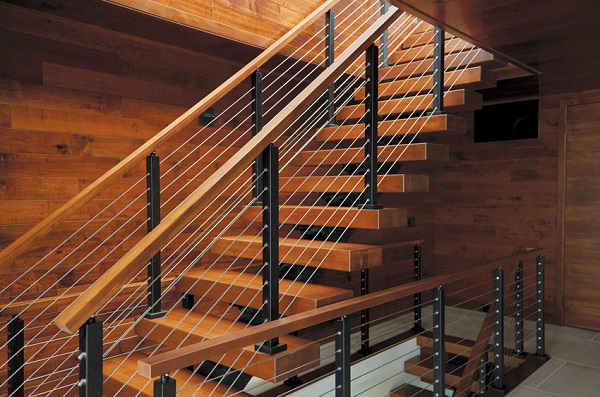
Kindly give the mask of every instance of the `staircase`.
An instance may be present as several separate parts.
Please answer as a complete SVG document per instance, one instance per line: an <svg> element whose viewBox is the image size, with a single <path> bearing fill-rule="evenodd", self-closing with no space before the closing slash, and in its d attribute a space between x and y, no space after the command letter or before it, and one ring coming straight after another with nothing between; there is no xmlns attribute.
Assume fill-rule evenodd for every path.
<svg viewBox="0 0 600 397"><path fill-rule="evenodd" d="M367 97L364 87L353 90L352 100L337 107L334 125L314 130L314 142L294 155L289 164L291 170L282 173L278 181L280 195L279 220L280 228L290 232L278 239L279 262L286 265L279 275L279 314L289 316L346 300L356 295L356 291L340 286L327 285L318 278L322 271L332 271L346 273L376 271L384 265L384 246L351 241L354 230L382 231L406 227L409 208L368 209L355 204L364 190L365 173L364 169L365 101ZM377 178L377 194L427 193L430 188L429 165L450 160L448 146L428 142L428 138L446 134L465 134L469 129L467 114L482 107L482 97L475 90L493 87L496 83L495 69L505 67L506 63L466 42L446 34L444 113L434 112L433 95L432 27L422 24L403 40L402 48L389 53L389 65L379 69L378 98L377 159L383 165ZM137 372L137 362L147 356L187 346L245 329L263 321L265 283L261 276L263 242L254 232L263 226L244 228L261 217L262 206L250 206L246 211L230 213L235 225L230 231L219 235L206 251L218 260L219 265L209 268L198 266L176 276L167 296L175 302L165 315L136 317L131 338L121 353L103 361L104 396L155 395L155 385ZM235 379L231 386L224 384L214 373L199 375L199 365L176 371L163 379L165 386L174 379L181 396L204 396L247 395L238 379L246 375L278 383L318 367L321 360L319 342L291 335L280 335L280 341L286 345L285 350L269 354L257 351L253 345L210 360L232 369ZM406 372L419 376L425 381L431 381L427 360L418 357L406 362ZM469 345L462 341L447 341L447 351L454 356L469 357ZM427 391L415 391L408 385L390 394L394 396L429 395ZM420 335L418 341L425 356L431 343L429 335ZM462 374L450 370L446 379L450 385L459 382ZM399 172L411 163L410 169L424 169L421 173ZM317 201L304 199L317 196Z"/></svg>

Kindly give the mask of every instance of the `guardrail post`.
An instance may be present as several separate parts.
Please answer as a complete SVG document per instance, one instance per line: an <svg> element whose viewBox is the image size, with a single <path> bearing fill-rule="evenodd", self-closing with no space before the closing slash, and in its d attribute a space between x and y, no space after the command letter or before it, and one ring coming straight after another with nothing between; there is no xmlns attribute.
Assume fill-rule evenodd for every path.
<svg viewBox="0 0 600 397"><path fill-rule="evenodd" d="M545 331L544 308L544 293L545 288L544 273L544 264L545 260L543 255L539 255L536 260L536 297L537 305L536 328L536 356L542 358L546 358L545 349Z"/></svg>
<svg viewBox="0 0 600 397"><path fill-rule="evenodd" d="M176 379L170 378L168 374L163 374L160 378L154 381L153 388L153 397L176 397Z"/></svg>
<svg viewBox="0 0 600 397"><path fill-rule="evenodd" d="M263 264L263 301L262 316L267 321L273 321L279 319L279 221L278 172L278 149L271 143L263 152L263 164L265 168L263 175L263 184L264 190L262 203L263 207L263 248L262 252ZM288 347L277 337L256 345L255 349L269 354L273 354L284 350Z"/></svg>
<svg viewBox="0 0 600 397"><path fill-rule="evenodd" d="M147 231L151 232L154 228L158 226L161 220L160 207L160 158L153 153L146 158L147 184ZM159 250L151 259L148 265L148 311L145 318L156 318L164 316L166 313L161 310L161 253Z"/></svg>
<svg viewBox="0 0 600 397"><path fill-rule="evenodd" d="M378 151L378 134L377 130L378 126L378 66L379 62L378 49L376 45L372 44L366 51L366 84L365 88L366 92L365 101L365 162L367 169L365 176L365 190L358 204L359 208L374 209L380 209L384 207L377 204L377 179L378 163L377 159Z"/></svg>
<svg viewBox="0 0 600 397"><path fill-rule="evenodd" d="M262 130L263 126L263 118L262 120L263 111L262 107L263 101L262 93L263 89L262 74L258 69L251 75L252 97L252 136L254 136ZM262 206L263 179L260 174L263 172L263 156L259 155L253 162L252 167L253 182L252 192L253 206Z"/></svg>
<svg viewBox="0 0 600 397"><path fill-rule="evenodd" d="M515 303L516 307L515 314L515 351L517 355L523 354L524 350L524 305L523 282L523 261L520 261L515 275Z"/></svg>
<svg viewBox="0 0 600 397"><path fill-rule="evenodd" d="M345 315L336 321L335 354L335 397L351 397L351 363L350 340L350 323L347 317Z"/></svg>
<svg viewBox="0 0 600 397"><path fill-rule="evenodd" d="M433 362L433 372L434 380L433 387L434 397L441 397L445 396L445 304L444 287L440 286L434 289L433 308L433 347L434 351Z"/></svg>
<svg viewBox="0 0 600 397"><path fill-rule="evenodd" d="M433 81L434 85L433 92L434 97L433 100L433 109L432 114L436 115L443 113L444 83L444 77L445 37L445 33L443 29L436 27L434 29L434 42Z"/></svg>
<svg viewBox="0 0 600 397"><path fill-rule="evenodd" d="M488 371L488 352L486 349L480 358L480 362L478 370L478 394L485 394L485 390L487 389L488 383L487 375Z"/></svg>
<svg viewBox="0 0 600 397"><path fill-rule="evenodd" d="M358 352L359 354L366 355L371 354L372 350L369 345L369 341L370 337L369 335L370 319L369 309L365 309L361 311L361 347ZM361 269L361 296L365 295L369 293L369 269Z"/></svg>
<svg viewBox="0 0 600 397"><path fill-rule="evenodd" d="M79 380L78 384L80 397L103 397L103 337L102 322L96 320L92 316L79 330L79 347L80 353L78 357L79 361Z"/></svg>
<svg viewBox="0 0 600 397"><path fill-rule="evenodd" d="M326 66L328 67L332 65L335 58L335 15L332 9L325 14L326 19L325 38L325 56ZM327 122L329 126L335 126L335 83L333 83L328 87L326 96L327 104Z"/></svg>
<svg viewBox="0 0 600 397"><path fill-rule="evenodd" d="M422 312L421 308L422 300L422 295L420 292L413 295L413 308L414 322L413 331L417 333L423 332L424 330L422 326ZM422 276L421 263L421 244L417 244L414 246L413 257L413 265L414 281L420 281Z"/></svg>
<svg viewBox="0 0 600 397"><path fill-rule="evenodd" d="M389 29L386 29L382 35L380 45L381 50L380 59L380 67L385 67L389 66L388 60L389 54ZM381 15L386 14L389 10L389 4L386 0L381 0Z"/></svg>
<svg viewBox="0 0 600 397"><path fill-rule="evenodd" d="M495 270L494 277L494 316L493 345L494 358L493 363L494 367L492 384L492 388L499 390L504 390L504 275L502 267Z"/></svg>
<svg viewBox="0 0 600 397"><path fill-rule="evenodd" d="M17 316L13 316L9 322L7 327L8 335L7 351L8 355L8 363L7 381L8 395L12 397L24 397L24 383L25 379L24 374L24 343L24 321Z"/></svg>

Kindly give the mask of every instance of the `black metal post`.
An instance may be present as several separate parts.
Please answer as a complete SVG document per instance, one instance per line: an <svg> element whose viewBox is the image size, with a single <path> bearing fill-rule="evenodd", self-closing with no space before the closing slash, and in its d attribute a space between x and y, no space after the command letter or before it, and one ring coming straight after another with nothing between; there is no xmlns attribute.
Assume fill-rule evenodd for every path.
<svg viewBox="0 0 600 397"><path fill-rule="evenodd" d="M147 231L151 232L154 228L158 226L161 220L160 207L160 158L153 153L146 158L147 184ZM148 264L148 304L149 310L145 317L150 318L156 318L164 316L166 313L161 310L161 252L159 251L153 256Z"/></svg>
<svg viewBox="0 0 600 397"><path fill-rule="evenodd" d="M335 15L332 9L325 14L326 18L325 39L325 54L326 66L328 67L333 64L335 57ZM327 123L331 126L335 125L335 83L333 83L328 87L326 96L327 100Z"/></svg>
<svg viewBox="0 0 600 397"><path fill-rule="evenodd" d="M361 311L361 347L358 352L358 353L363 355L367 355L372 353L369 343L370 336L369 335L369 328L370 318L369 309L365 309ZM361 295L365 295L369 293L369 269L361 269Z"/></svg>
<svg viewBox="0 0 600 397"><path fill-rule="evenodd" d="M380 45L381 49L380 58L380 67L386 67L390 64L388 63L389 51L389 32L387 28L382 35ZM381 15L386 14L389 10L389 5L386 0L381 0Z"/></svg>
<svg viewBox="0 0 600 397"><path fill-rule="evenodd" d="M378 47L373 44L366 51L366 76L365 119L365 163L367 167L365 175L365 191L359 201L359 207L369 209L380 209L384 207L377 204L377 179L378 163L377 159L378 151L378 134L377 130L378 124L378 66L379 60L378 51Z"/></svg>
<svg viewBox="0 0 600 397"><path fill-rule="evenodd" d="M24 397L24 383L25 379L24 374L24 343L24 321L17 316L13 316L9 322L7 327L8 335L7 351L8 355L8 367L7 378L8 395L12 397Z"/></svg>
<svg viewBox="0 0 600 397"><path fill-rule="evenodd" d="M523 282L523 261L520 261L515 275L515 303L516 307L515 314L515 351L517 355L523 354L524 350L524 305Z"/></svg>
<svg viewBox="0 0 600 397"><path fill-rule="evenodd" d="M154 390L153 397L176 397L176 379L170 378L168 374L163 374L160 378L154 381L154 385L153 390Z"/></svg>
<svg viewBox="0 0 600 397"><path fill-rule="evenodd" d="M433 362L433 374L434 378L433 389L434 397L441 397L445 396L445 299L443 285L434 289L433 310L433 347L434 351Z"/></svg>
<svg viewBox="0 0 600 397"><path fill-rule="evenodd" d="M92 316L79 330L79 345L80 355L78 356L79 362L79 380L78 384L80 397L103 397L103 350L102 343L103 337L102 322L97 321Z"/></svg>
<svg viewBox="0 0 600 397"><path fill-rule="evenodd" d="M494 316L493 345L494 358L493 362L494 367L492 384L492 388L499 390L504 390L504 305L504 275L502 267L495 270L494 279Z"/></svg>
<svg viewBox="0 0 600 397"><path fill-rule="evenodd" d="M336 369L335 374L335 397L351 397L351 369L350 334L350 322L345 315L336 321L335 354L335 365Z"/></svg>
<svg viewBox="0 0 600 397"><path fill-rule="evenodd" d="M256 135L263 129L263 122L262 118L263 112L262 106L263 102L262 92L263 90L262 73L258 70L251 75L252 97L252 136ZM255 206L262 206L263 179L261 176L261 172L263 172L263 156L259 155L254 161L252 167L252 175L254 176L252 192L253 204Z"/></svg>
<svg viewBox="0 0 600 397"><path fill-rule="evenodd" d="M542 358L546 358L545 349L545 331L544 308L544 293L545 288L544 273L544 255L539 255L536 260L536 295L537 305L536 328L536 356Z"/></svg>
<svg viewBox="0 0 600 397"><path fill-rule="evenodd" d="M263 197L263 248L262 252L263 264L263 303L262 316L267 321L273 321L279 319L279 221L278 172L278 149L271 143L262 153L265 170L263 177L264 192ZM276 337L256 345L256 349L264 353L273 354L285 350L288 346Z"/></svg>
<svg viewBox="0 0 600 397"><path fill-rule="evenodd" d="M434 97L433 102L433 110L432 114L441 114L443 111L444 83L444 77L445 37L445 33L443 29L436 27L434 29L434 46L433 77L433 81L434 85L433 92Z"/></svg>
<svg viewBox="0 0 600 397"><path fill-rule="evenodd" d="M195 299L193 294L184 294L182 297L182 307L186 309L193 309Z"/></svg>
<svg viewBox="0 0 600 397"><path fill-rule="evenodd" d="M488 384L487 379L488 357L488 352L487 350L481 355L480 362L478 370L478 384L479 388L478 390L478 394L484 394Z"/></svg>
<svg viewBox="0 0 600 397"><path fill-rule="evenodd" d="M413 295L413 306L414 322L413 331L417 333L423 332L424 330L422 326L422 312L421 307L422 299L422 295L420 292ZM413 259L414 281L420 281L422 276L421 265L421 249L422 249L420 244L415 244L413 253L414 255Z"/></svg>

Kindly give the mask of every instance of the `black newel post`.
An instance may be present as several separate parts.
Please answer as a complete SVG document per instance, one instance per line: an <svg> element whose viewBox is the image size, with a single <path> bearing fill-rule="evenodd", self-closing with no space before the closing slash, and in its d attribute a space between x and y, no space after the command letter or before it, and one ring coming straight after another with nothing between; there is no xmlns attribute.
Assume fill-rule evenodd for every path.
<svg viewBox="0 0 600 397"><path fill-rule="evenodd" d="M176 379L170 378L168 374L163 374L160 378L154 381L153 388L153 397L176 397Z"/></svg>
<svg viewBox="0 0 600 397"><path fill-rule="evenodd" d="M537 303L536 330L536 356L542 358L546 358L545 349L545 330L544 307L544 293L545 288L544 273L544 255L539 255L536 260L536 299Z"/></svg>
<svg viewBox="0 0 600 397"><path fill-rule="evenodd" d="M492 384L492 388L500 390L504 390L504 306L504 274L502 268L497 268L494 274L494 317L493 340L493 350L494 358L493 363L494 367Z"/></svg>
<svg viewBox="0 0 600 397"><path fill-rule="evenodd" d="M263 129L263 118L262 120L263 110L262 106L263 104L263 88L262 73L258 70L251 75L252 97L252 136L256 135ZM253 206L262 206L263 179L261 175L263 171L263 156L259 155L253 162L252 167L252 173L253 177L252 190Z"/></svg>
<svg viewBox="0 0 600 397"><path fill-rule="evenodd" d="M347 317L345 315L336 321L335 354L335 397L351 397L351 367L350 336L350 323Z"/></svg>
<svg viewBox="0 0 600 397"><path fill-rule="evenodd" d="M424 330L422 326L422 312L421 307L422 299L422 295L420 292L413 295L413 310L414 322L413 331L417 333L423 332ZM421 260L421 250L422 252L421 244L415 244L413 252L413 265L414 281L418 281L422 279Z"/></svg>
<svg viewBox="0 0 600 397"><path fill-rule="evenodd" d="M434 289L433 308L433 347L434 351L433 362L433 372L434 380L433 387L434 397L441 397L445 396L445 312L445 295L443 285Z"/></svg>
<svg viewBox="0 0 600 397"><path fill-rule="evenodd" d="M154 228L158 226L161 220L160 209L160 158L153 153L146 158L147 180L147 231L151 232ZM148 304L149 308L146 317L149 318L156 318L164 316L166 314L161 308L161 252L159 251L153 256L148 264Z"/></svg>
<svg viewBox="0 0 600 397"><path fill-rule="evenodd" d="M333 11L329 10L326 14L325 41L325 56L326 66L328 67L333 64L335 56L335 16ZM335 82L329 85L326 93L327 109L327 123L331 126L335 125Z"/></svg>
<svg viewBox="0 0 600 397"><path fill-rule="evenodd" d="M80 397L103 397L103 345L102 347L103 335L102 322L96 320L92 316L79 330L79 347L80 353L78 357L79 361L79 380L78 384Z"/></svg>
<svg viewBox="0 0 600 397"><path fill-rule="evenodd" d="M524 302L523 279L523 261L520 261L515 275L515 303L516 307L515 314L515 351L517 355L523 354L524 350Z"/></svg>
<svg viewBox="0 0 600 397"><path fill-rule="evenodd" d="M444 68L445 46L445 31L435 26L434 31L434 42L433 81L434 85L433 92L434 99L433 100L433 115L441 114L443 111L444 83Z"/></svg>
<svg viewBox="0 0 600 397"><path fill-rule="evenodd" d="M9 323L7 328L8 334L7 352L8 354L8 370L7 375L8 395L12 397L24 397L24 383L25 379L24 374L24 343L24 321L17 316L13 316Z"/></svg>

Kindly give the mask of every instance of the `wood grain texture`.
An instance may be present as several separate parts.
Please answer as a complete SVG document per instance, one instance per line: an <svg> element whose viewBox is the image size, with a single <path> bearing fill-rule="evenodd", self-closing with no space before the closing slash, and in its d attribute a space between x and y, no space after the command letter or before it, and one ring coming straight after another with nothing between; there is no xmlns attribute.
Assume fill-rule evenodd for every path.
<svg viewBox="0 0 600 397"><path fill-rule="evenodd" d="M302 177L280 178L280 192L301 192L305 193L318 192L343 192L347 193L352 192L359 193L364 190L364 176L316 176L314 177ZM428 191L429 187L429 179L427 175L405 174L391 174L386 176L378 175L378 192L383 193L422 192Z"/></svg>

